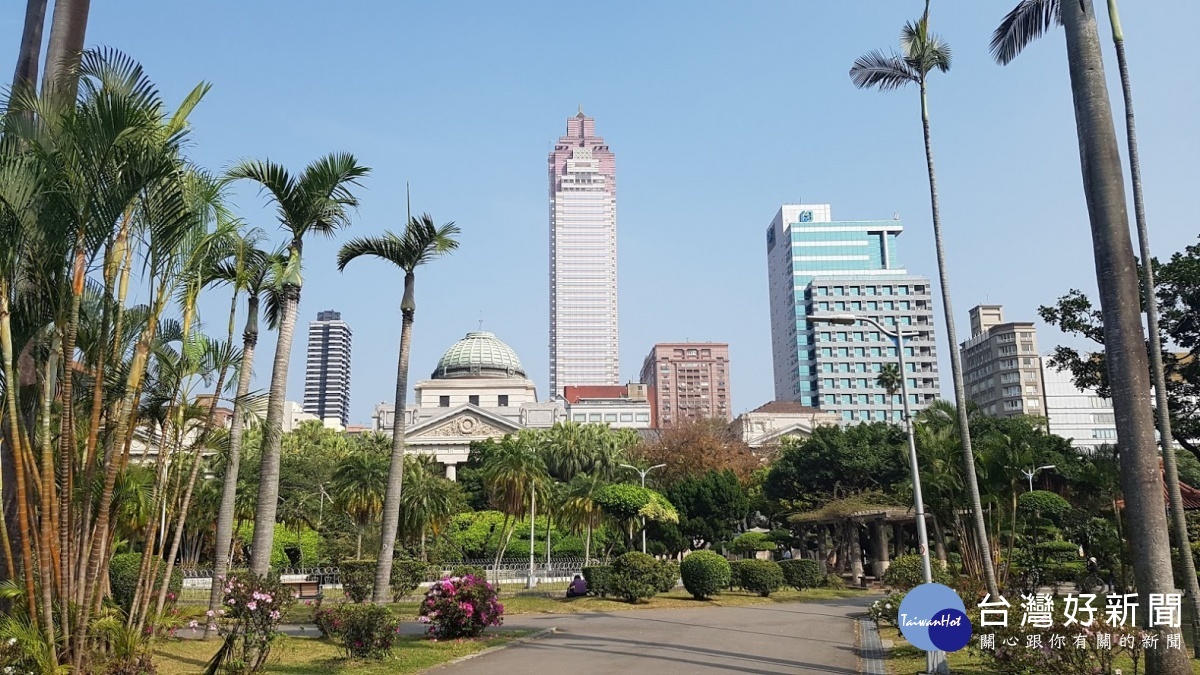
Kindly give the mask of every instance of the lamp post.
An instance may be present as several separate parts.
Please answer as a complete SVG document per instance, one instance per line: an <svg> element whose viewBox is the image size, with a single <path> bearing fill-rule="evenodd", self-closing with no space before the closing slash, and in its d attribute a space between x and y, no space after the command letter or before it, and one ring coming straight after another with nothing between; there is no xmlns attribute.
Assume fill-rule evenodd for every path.
<svg viewBox="0 0 1200 675"><path fill-rule="evenodd" d="M1033 479L1038 472L1048 469L1055 469L1056 465L1045 465L1030 470L1020 469L1021 473L1027 477L1029 484L1029 491L1031 492L1034 490L1033 485Z"/></svg>
<svg viewBox="0 0 1200 675"><path fill-rule="evenodd" d="M641 483L641 487L645 489L645 479L647 474L654 469L665 467L667 464L661 464L655 465L643 470L631 465L621 463L620 468L627 468L635 471L640 475ZM647 551L647 547L644 515L641 519L642 535L642 551L645 555Z"/></svg>
<svg viewBox="0 0 1200 675"><path fill-rule="evenodd" d="M906 334L898 325L894 331L889 329L875 319L850 313L842 313L831 315L817 315L809 316L810 320L817 323L827 323L837 325L853 325L860 322L873 326L896 343L901 382L902 407L906 430L911 477L913 485L913 496L924 583L932 583L932 570L929 552L929 546L912 415L910 407L904 345L904 337L911 337L914 333ZM927 673L949 673L948 666L943 652L939 651L927 652Z"/></svg>
<svg viewBox="0 0 1200 675"><path fill-rule="evenodd" d="M529 569L527 583L527 588L531 589L536 587L535 564L535 555L534 551L535 541L536 496L536 484L531 483L530 546Z"/></svg>

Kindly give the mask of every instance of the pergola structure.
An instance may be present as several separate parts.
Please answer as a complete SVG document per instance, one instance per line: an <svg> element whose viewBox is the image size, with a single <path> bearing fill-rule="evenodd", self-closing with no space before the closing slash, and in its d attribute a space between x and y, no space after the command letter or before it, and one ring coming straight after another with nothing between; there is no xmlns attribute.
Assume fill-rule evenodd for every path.
<svg viewBox="0 0 1200 675"><path fill-rule="evenodd" d="M911 509L886 505L875 506L865 505L856 510L831 513L829 509L793 515L788 519L798 533L802 546L802 556L816 559L821 565L823 573L849 574L852 585L864 584L867 577L865 560L869 558L871 576L879 580L890 565L891 559L904 554L909 543L917 546L915 533L916 517ZM929 529L934 530L935 518L929 513L925 515ZM816 546L814 551L809 545L809 534L815 535ZM936 554L938 559L944 559L945 555L939 544Z"/></svg>

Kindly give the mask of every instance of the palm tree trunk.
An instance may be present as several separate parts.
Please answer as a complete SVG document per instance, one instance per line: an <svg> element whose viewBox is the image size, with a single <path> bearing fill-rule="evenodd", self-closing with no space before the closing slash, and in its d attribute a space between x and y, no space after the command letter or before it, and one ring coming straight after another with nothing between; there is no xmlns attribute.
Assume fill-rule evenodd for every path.
<svg viewBox="0 0 1200 675"><path fill-rule="evenodd" d="M244 426L242 420L245 413L245 399L249 391L253 360L258 337L258 322L259 300L257 294L252 292L249 296L246 326L243 336L243 352L229 433L229 450L224 476L214 544L215 558L209 604L209 609L215 612L219 608L223 595L223 581L229 570L236 509L237 485ZM211 632L206 626L205 637L211 637Z"/></svg>
<svg viewBox="0 0 1200 675"><path fill-rule="evenodd" d="M362 529L363 528L359 527L357 533L356 556L356 560L361 560L362 542Z"/></svg>
<svg viewBox="0 0 1200 675"><path fill-rule="evenodd" d="M69 99L74 97L77 90L77 77L75 70L79 63L84 44L90 6L90 0L56 0L53 14L46 59L46 66L42 87L44 95L56 92Z"/></svg>
<svg viewBox="0 0 1200 675"><path fill-rule="evenodd" d="M40 608L47 636L47 646L54 654L56 644L53 639L55 626L53 617L54 607L54 595L53 570L55 565L54 538L51 511L55 496L55 472L51 417L54 395L54 377L58 369L59 360L56 348L51 348L50 354L45 363L42 380L40 444L41 448L42 482L39 492L40 506L40 553L38 557L38 572L41 588L42 603ZM67 371L69 377L69 365Z"/></svg>
<svg viewBox="0 0 1200 675"><path fill-rule="evenodd" d="M27 5L21 43L12 85L13 92L19 91L23 87L35 88L37 84L37 78L47 0L28 0Z"/></svg>
<svg viewBox="0 0 1200 675"><path fill-rule="evenodd" d="M259 576L265 576L269 571L279 493L280 464L283 406L285 400L289 363L300 295L300 286L284 285L276 352L274 358L266 421L263 436L258 496L254 526L250 566L250 573Z"/></svg>
<svg viewBox="0 0 1200 675"><path fill-rule="evenodd" d="M1109 13L1124 99L1128 152L1133 193L1135 219L1142 265L1143 298L1148 327L1150 364L1165 477L1170 505L1172 525L1180 552L1179 558L1182 568L1179 573L1185 581L1187 592L1193 605L1192 620L1194 657L1200 658L1200 586L1191 552L1187 524L1181 492L1167 394L1154 276L1142 184L1132 92L1124 41L1116 0L1108 0Z"/></svg>
<svg viewBox="0 0 1200 675"><path fill-rule="evenodd" d="M926 83L922 79L920 86L922 122L928 173L934 237L940 287L946 324L955 401L958 413L958 429L961 441L964 466L964 481L970 495L974 533L978 543L985 583L990 594L999 596L977 478L975 460L970 433L966 398L956 331L940 217L940 206L932 147ZM900 377L907 377L907 373L901 372ZM898 341L898 348L903 348L903 344Z"/></svg>
<svg viewBox="0 0 1200 675"><path fill-rule="evenodd" d="M31 620L37 623L36 604L33 574L34 566L29 534L31 532L29 518L24 456L17 402L17 394L19 390L19 380L15 371L11 327L11 315L8 297L9 289L7 283L0 281L0 346L3 350L4 372L8 390L5 397L11 436L10 451L14 460L13 469L16 490L17 520L20 536L23 578L27 605Z"/></svg>
<svg viewBox="0 0 1200 675"><path fill-rule="evenodd" d="M1132 527L1128 528L1137 586L1146 607L1149 593L1170 593L1174 589L1168 528L1151 411L1145 403L1150 397L1149 367L1140 318L1137 269L1130 237L1120 154L1113 122L1092 0L1062 2L1062 7L1085 193L1090 219L1104 330L1105 350L1120 447L1121 482ZM1191 671L1185 651L1159 648L1147 660L1147 671L1171 675L1183 675Z"/></svg>
<svg viewBox="0 0 1200 675"><path fill-rule="evenodd" d="M393 425L392 452L388 482L381 519L381 535L380 550L377 561L373 602L381 604L388 602L390 577L395 543L399 522L399 514L403 483L405 443L405 416L412 325L415 313L414 289L415 275L410 271L406 271L403 297L401 305L402 324L398 362Z"/></svg>
<svg viewBox="0 0 1200 675"><path fill-rule="evenodd" d="M589 565L592 536L592 524L588 522L586 530L584 565Z"/></svg>

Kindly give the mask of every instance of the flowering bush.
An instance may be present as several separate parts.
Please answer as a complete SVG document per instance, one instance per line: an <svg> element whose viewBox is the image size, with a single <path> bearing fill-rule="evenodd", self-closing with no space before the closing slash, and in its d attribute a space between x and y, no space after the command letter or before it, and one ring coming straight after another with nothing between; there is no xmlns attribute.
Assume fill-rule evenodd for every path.
<svg viewBox="0 0 1200 675"><path fill-rule="evenodd" d="M898 612L900 604L904 597L903 593L894 592L881 599L877 600L870 605L868 611L868 615L874 622L878 626L885 623L894 626L898 625Z"/></svg>
<svg viewBox="0 0 1200 675"><path fill-rule="evenodd" d="M313 616L323 637L332 638L340 644L348 658L383 658L390 654L400 627L400 621L388 607L374 604L341 604L335 607L319 609Z"/></svg>
<svg viewBox="0 0 1200 675"><path fill-rule="evenodd" d="M420 607L419 621L430 624L429 634L437 638L477 637L487 626L499 626L502 622L503 605L499 603L497 591L485 580L472 575L462 577L451 577L442 579L432 585Z"/></svg>
<svg viewBox="0 0 1200 675"><path fill-rule="evenodd" d="M243 576L232 575L225 580L223 607L216 612L208 611L208 620L214 622L224 639L224 644L209 663L205 675L220 674L239 675L261 672L269 655L271 644L278 635L276 631L284 611L294 600L293 594L276 580L248 574Z"/></svg>

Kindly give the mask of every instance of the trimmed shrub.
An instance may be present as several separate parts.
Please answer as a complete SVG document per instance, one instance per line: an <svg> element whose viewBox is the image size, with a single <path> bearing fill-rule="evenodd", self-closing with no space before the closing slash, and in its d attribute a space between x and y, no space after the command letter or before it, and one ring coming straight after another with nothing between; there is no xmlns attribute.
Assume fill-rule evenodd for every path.
<svg viewBox="0 0 1200 675"><path fill-rule="evenodd" d="M730 585L731 569L729 562L722 556L710 550L699 550L691 553L685 557L679 568L680 573L685 588L695 599L705 599L715 596Z"/></svg>
<svg viewBox="0 0 1200 675"><path fill-rule="evenodd" d="M921 555L905 555L894 559L882 577L883 586L895 591L905 592L924 583L922 560ZM933 561L931 567L933 582L949 586L953 584L953 577L940 563Z"/></svg>
<svg viewBox="0 0 1200 675"><path fill-rule="evenodd" d="M418 589L421 583L425 581L429 567L425 562L418 560L400 559L393 561L390 580L390 587L394 602L398 602Z"/></svg>
<svg viewBox="0 0 1200 675"><path fill-rule="evenodd" d="M822 583L822 587L837 590L846 588L846 581L838 574L827 574Z"/></svg>
<svg viewBox="0 0 1200 675"><path fill-rule="evenodd" d="M769 540L766 534L758 532L748 532L738 536L732 541L731 546L736 553L752 555L760 551L771 551L775 550L776 546L775 542Z"/></svg>
<svg viewBox="0 0 1200 675"><path fill-rule="evenodd" d="M324 636L334 639L343 650L347 658L365 658L382 659L391 654L400 626L400 621L388 606L368 604L340 604L334 609L320 611L328 613L317 620L318 627Z"/></svg>
<svg viewBox="0 0 1200 675"><path fill-rule="evenodd" d="M565 557L583 557L585 549L585 543L583 539L577 536L570 535L563 537L557 541L553 542L552 551L552 556Z"/></svg>
<svg viewBox="0 0 1200 675"><path fill-rule="evenodd" d="M591 566L583 567L581 571L587 585L589 592L600 597L606 597L608 593L608 585L611 578L611 566L605 565L599 566Z"/></svg>
<svg viewBox="0 0 1200 675"><path fill-rule="evenodd" d="M659 591L662 575L661 566L652 556L638 552L629 552L617 558L611 567L611 575L607 585L607 591L631 603L639 603L656 595Z"/></svg>
<svg viewBox="0 0 1200 675"><path fill-rule="evenodd" d="M656 587L659 593L667 593L674 589L680 578L680 570L679 565L672 561L668 560L658 561L658 576L656 580Z"/></svg>
<svg viewBox="0 0 1200 675"><path fill-rule="evenodd" d="M818 561L809 559L791 559L778 562L782 570L786 583L794 589L799 590L819 587L823 581L823 577Z"/></svg>
<svg viewBox="0 0 1200 675"><path fill-rule="evenodd" d="M123 553L112 557L109 570L109 575L113 601L127 614L130 610L136 590L142 559L142 553ZM179 596L183 584L182 572L177 565L172 572L172 577L168 589L168 599L173 600ZM165 565L162 560L154 560L151 564L157 564L158 568L154 586L156 592L161 583Z"/></svg>
<svg viewBox="0 0 1200 675"><path fill-rule="evenodd" d="M785 582L783 572L778 563L762 560L745 560L740 567L740 573L742 577L741 585L745 590L757 593L763 597L767 597L773 592L779 589Z"/></svg>
<svg viewBox="0 0 1200 675"><path fill-rule="evenodd" d="M734 560L729 562L731 570L730 582L729 589L740 589L744 588L742 571L745 560Z"/></svg>
<svg viewBox="0 0 1200 675"><path fill-rule="evenodd" d="M439 639L450 639L479 636L486 627L502 625L503 605L499 603L497 591L484 579L470 575L465 577L444 578L432 585L420 607L418 621L429 624L429 634Z"/></svg>
<svg viewBox="0 0 1200 675"><path fill-rule="evenodd" d="M372 595L374 585L376 560L363 559L365 560L344 560L339 565L339 580L342 586L345 596L355 603L362 603L369 599Z"/></svg>

